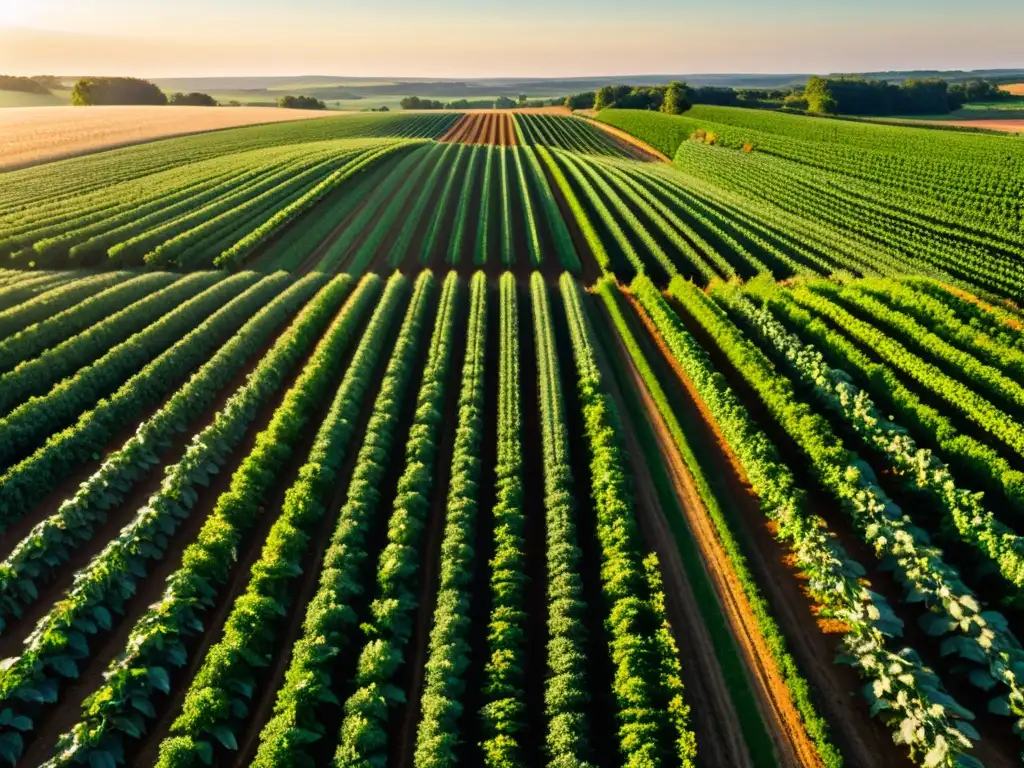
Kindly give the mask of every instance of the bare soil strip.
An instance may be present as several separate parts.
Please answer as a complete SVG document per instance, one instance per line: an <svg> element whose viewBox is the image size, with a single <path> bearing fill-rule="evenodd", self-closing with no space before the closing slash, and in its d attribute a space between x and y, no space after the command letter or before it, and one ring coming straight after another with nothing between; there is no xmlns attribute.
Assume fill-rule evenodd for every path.
<svg viewBox="0 0 1024 768"><path fill-rule="evenodd" d="M622 130L605 123L586 116L578 117L603 131L611 137L615 144L637 159L649 162L661 162L670 163L671 159L658 150L652 147L638 138Z"/></svg>
<svg viewBox="0 0 1024 768"><path fill-rule="evenodd" d="M500 146L517 146L517 142L513 116L507 112L479 111L462 115L455 123L438 141L448 143L462 143L472 145L481 145L492 144Z"/></svg>
<svg viewBox="0 0 1024 768"><path fill-rule="evenodd" d="M754 684L763 716L783 765L821 766L821 760L803 725L788 688L766 644L742 587L732 568L689 471L659 411L621 340L616 334L617 364L630 378L657 437L658 445L691 533L702 554L705 570L710 578ZM627 432L633 432L627 424Z"/></svg>
<svg viewBox="0 0 1024 768"><path fill-rule="evenodd" d="M674 536L661 508L649 468L643 460L644 452L628 417L619 420L623 428L630 475L633 479L634 501L637 518L647 546L658 554L665 587L666 610L678 647L687 702L691 705L692 724L697 737L699 765L708 767L731 766L748 768L754 764L748 750L741 721L734 707L728 684L718 661L714 642L705 625L695 593L681 560ZM616 382L605 366L604 382L623 417L627 412Z"/></svg>

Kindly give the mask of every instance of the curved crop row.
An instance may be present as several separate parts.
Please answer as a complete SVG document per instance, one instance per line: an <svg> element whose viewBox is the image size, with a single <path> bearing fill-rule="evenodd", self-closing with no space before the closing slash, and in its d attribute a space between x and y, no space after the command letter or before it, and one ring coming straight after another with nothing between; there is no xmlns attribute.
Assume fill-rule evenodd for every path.
<svg viewBox="0 0 1024 768"><path fill-rule="evenodd" d="M1024 653L1000 614L982 611L978 600L909 518L880 488L870 467L843 446L824 420L799 399L788 380L775 371L774 365L748 340L742 336L710 298L680 279L670 284L670 291L717 341L725 353L759 395L774 417L805 452L818 479L837 498L863 540L888 564L908 598L929 608L920 623L934 637L943 637L944 650L969 664L977 684L985 682L978 676L987 674L992 682L1005 684L1010 690L994 700L1006 712L1017 710L1024 716L1024 694L1017 686L1011 665L1024 660ZM947 741L951 734L948 728L944 734L925 733L923 740L931 750L939 734L952 751L957 747ZM970 745L970 737L977 738L975 731L959 721L956 728L966 733L959 741L961 747Z"/></svg>
<svg viewBox="0 0 1024 768"><path fill-rule="evenodd" d="M39 355L47 349L65 341L106 318L112 317L129 305L165 288L180 276L167 273L154 272L140 275L102 291L53 316L29 326L7 337L0 341L0 375L7 373L22 363Z"/></svg>
<svg viewBox="0 0 1024 768"><path fill-rule="evenodd" d="M223 275L215 273L195 273L176 280L171 276L143 281L142 287L155 290L73 336L39 352L38 356L21 362L0 377L0 413L8 414L31 397L44 395L57 383L100 359L165 317L176 308L186 304L221 280ZM44 336L55 335L60 331L50 325L31 341L37 349ZM105 300L89 314L91 318L102 309L113 309ZM28 342L16 352L21 354L30 350Z"/></svg>
<svg viewBox="0 0 1024 768"><path fill-rule="evenodd" d="M203 633L205 615L214 607L216 596L227 582L234 566L234 553L241 547L244 537L264 512L264 498L287 463L326 390L338 372L372 304L379 294L379 278L368 276L363 279L324 332L307 363L275 411L268 426L257 435L255 445L232 476L229 490L220 496L195 539L184 551L181 567L169 575L162 598L136 621L123 652L105 670L104 683L83 702L81 719L58 740L58 754L47 767L88 764L125 754L125 737L138 739L154 718L154 696L167 692L165 684L173 667L186 665L188 657L187 639ZM169 499L158 495L149 504L159 510ZM346 276L341 281L347 289L352 280ZM149 539L145 535L135 542L136 547Z"/></svg>
<svg viewBox="0 0 1024 768"><path fill-rule="evenodd" d="M708 408L758 496L764 513L777 524L774 534L793 553L815 599L848 628L843 639L843 660L852 665L866 682L864 694L873 703L872 714L884 718L893 730L896 742L906 744L922 763L927 754L935 758L935 766L977 765L965 750L971 748L960 727L971 733L970 725L960 719L973 717L950 699L939 678L924 666L918 654L908 647L894 653L887 648L888 639L902 635L902 623L884 597L869 590L860 580L866 572L861 563L851 559L823 520L808 513L805 494L796 484L792 472L719 372L714 369L706 352L690 334L650 279L640 276L629 289L652 322L672 356Z"/></svg>
<svg viewBox="0 0 1024 768"><path fill-rule="evenodd" d="M19 617L25 607L38 598L38 588L53 581L58 569L80 545L88 541L107 518L107 511L120 505L139 481L152 470L169 444L172 436L199 418L221 390L265 343L281 324L295 312L327 278L319 275L311 275L297 281L262 308L225 344L151 417L141 424L121 448L105 457L102 466L79 486L73 496L63 501L56 512L33 527L0 565L0 632L8 617ZM276 291L280 283L271 283L268 288ZM86 445L83 449L91 453L94 449ZM252 312L247 305L242 312Z"/></svg>
<svg viewBox="0 0 1024 768"><path fill-rule="evenodd" d="M259 409L282 386L289 373L315 341L349 289L351 279L342 275L320 291L208 426L193 439L181 461L167 468L161 488L123 529L87 566L77 573L72 588L42 617L25 643L22 653L8 662L0 672L0 704L31 720L57 699L63 679L78 677L79 662L90 657L88 637L113 628L114 615L123 613L126 602L135 592L137 581L146 576L148 562L162 556L170 545L170 535L191 513L199 497L197 486L205 485L241 441ZM150 686L168 689L167 670L156 667L142 675ZM7 745L16 739L15 758L21 751L20 736L8 725L0 726ZM87 731L73 735L71 745L88 736ZM231 558L226 556L214 565L229 566ZM72 746L63 745L59 756ZM81 741L81 749L93 744ZM102 707L103 698L94 702Z"/></svg>
<svg viewBox="0 0 1024 768"><path fill-rule="evenodd" d="M30 326L43 321L72 307L96 294L116 285L132 277L131 273L126 272L100 273L99 274L70 281L38 295L34 298L19 304L0 313L0 339L4 340Z"/></svg>
<svg viewBox="0 0 1024 768"><path fill-rule="evenodd" d="M80 369L54 386L45 395L28 399L0 420L0 466L9 466L45 441L49 435L71 423L84 411L118 388L132 373L169 348L190 330L260 278L254 273L244 273L228 277L177 307L141 331L110 350L96 361Z"/></svg>

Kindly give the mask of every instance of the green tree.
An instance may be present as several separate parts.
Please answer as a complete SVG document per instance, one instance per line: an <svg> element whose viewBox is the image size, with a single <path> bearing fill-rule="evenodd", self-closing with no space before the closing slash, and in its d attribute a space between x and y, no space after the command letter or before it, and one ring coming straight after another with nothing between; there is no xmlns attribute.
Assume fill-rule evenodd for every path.
<svg viewBox="0 0 1024 768"><path fill-rule="evenodd" d="M662 102L661 109L662 112L675 115L681 114L690 108L691 104L688 98L688 89L685 83L677 81L672 81L666 88Z"/></svg>
<svg viewBox="0 0 1024 768"><path fill-rule="evenodd" d="M167 96L154 84L137 78L117 77L109 78L82 78L75 85L72 91L72 104L79 106L106 105L166 105Z"/></svg>

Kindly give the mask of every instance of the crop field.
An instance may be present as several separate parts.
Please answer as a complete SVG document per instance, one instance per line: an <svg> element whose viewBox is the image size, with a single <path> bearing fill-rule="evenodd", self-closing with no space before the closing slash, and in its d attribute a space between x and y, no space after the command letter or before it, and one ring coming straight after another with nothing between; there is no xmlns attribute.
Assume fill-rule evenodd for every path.
<svg viewBox="0 0 1024 768"><path fill-rule="evenodd" d="M0 763L2 767L231 766L696 768L730 766L1010 768L1024 753L1024 480L1023 148L1004 137L695 106L685 117L606 110L597 116L635 137L628 142L579 117L534 113L364 115L210 132L54 162L0 174Z"/></svg>
<svg viewBox="0 0 1024 768"><path fill-rule="evenodd" d="M15 110L0 110L0 171L8 170L110 148L174 136L249 125L301 120L323 117L325 113L279 109L270 105L266 107L213 109L197 107L176 107L172 110L149 106L105 107L101 109L83 110L69 106L56 108L52 107L22 108ZM26 96L26 102L31 98L37 101L42 97Z"/></svg>
<svg viewBox="0 0 1024 768"><path fill-rule="evenodd" d="M479 113L462 115L440 141L479 145L516 146L518 142L515 127L515 118L510 114L493 112L489 114Z"/></svg>

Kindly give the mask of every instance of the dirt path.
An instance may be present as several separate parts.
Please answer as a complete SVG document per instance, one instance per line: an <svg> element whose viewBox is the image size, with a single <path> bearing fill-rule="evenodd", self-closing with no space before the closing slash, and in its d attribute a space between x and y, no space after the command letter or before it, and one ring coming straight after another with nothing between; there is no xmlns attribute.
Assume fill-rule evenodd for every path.
<svg viewBox="0 0 1024 768"><path fill-rule="evenodd" d="M701 553L705 568L739 648L755 690L763 716L782 764L796 766L821 766L821 760L803 725L788 688L759 629L756 618L730 563L691 475L658 409L620 338L616 335L616 352L620 369L626 372L637 392L654 431L680 506L686 516L686 522ZM634 435L631 454L639 448Z"/></svg>
<svg viewBox="0 0 1024 768"><path fill-rule="evenodd" d="M792 556L773 536L774 526L761 512L760 503L715 421L701 401L692 383L673 358L645 311L627 294L629 300L652 345L658 350L658 359L649 354L652 365L661 362L673 373L672 383L679 385L680 400L686 403L686 423L697 426L692 437L704 456L713 462L715 472L724 480L719 486L726 489L733 508L742 516L746 535L752 546L743 547L748 562L770 602L773 612L800 667L817 693L822 712L832 726L839 746L850 766L871 766L883 755L886 765L909 765L905 755L894 746L888 733L879 721L870 719L866 704L860 696L850 696L861 684L855 670L834 661L839 645L841 627L826 619L817 619L817 607L800 584L806 579L794 566Z"/></svg>
<svg viewBox="0 0 1024 768"><path fill-rule="evenodd" d="M640 459L645 455L628 418L622 418L625 444L633 486L636 516L646 543L659 557L665 586L666 608L669 620L678 644L687 701L691 706L692 722L697 738L699 764L709 768L721 766L748 767L753 765L747 746L741 721L734 707L728 686L717 657L714 642L701 618L700 608L675 543L674 535L662 511L648 465ZM613 376L605 370L604 379L621 415L627 414L622 397ZM614 362L620 366L631 365L628 359ZM684 507L689 500L684 494L679 500Z"/></svg>
<svg viewBox="0 0 1024 768"><path fill-rule="evenodd" d="M622 130L603 122L584 115L577 115L578 119L584 120L604 132L612 138L614 143L636 159L648 162L661 162L670 163L671 159L658 150L632 135Z"/></svg>

